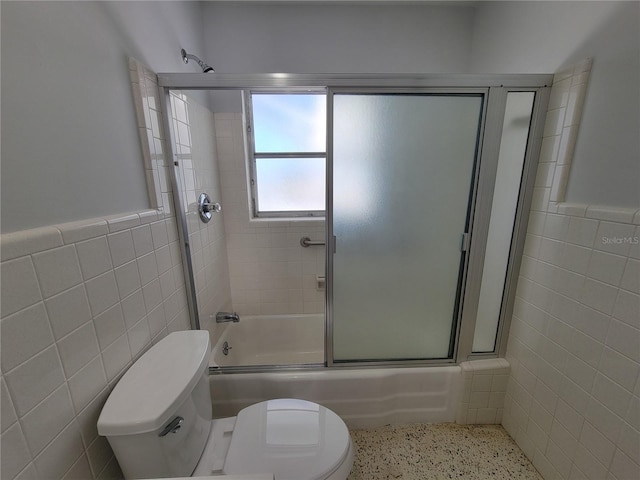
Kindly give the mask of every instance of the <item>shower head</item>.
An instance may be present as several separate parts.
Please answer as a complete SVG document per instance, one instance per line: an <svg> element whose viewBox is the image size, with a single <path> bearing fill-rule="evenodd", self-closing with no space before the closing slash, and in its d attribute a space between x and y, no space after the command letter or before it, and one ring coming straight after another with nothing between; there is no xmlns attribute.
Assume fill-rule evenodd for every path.
<svg viewBox="0 0 640 480"><path fill-rule="evenodd" d="M191 54L189 54L183 49L181 49L181 55L184 62L186 65L190 59L195 61L202 69L204 74L205 73L214 72L214 69L212 67L205 63L196 56Z"/></svg>

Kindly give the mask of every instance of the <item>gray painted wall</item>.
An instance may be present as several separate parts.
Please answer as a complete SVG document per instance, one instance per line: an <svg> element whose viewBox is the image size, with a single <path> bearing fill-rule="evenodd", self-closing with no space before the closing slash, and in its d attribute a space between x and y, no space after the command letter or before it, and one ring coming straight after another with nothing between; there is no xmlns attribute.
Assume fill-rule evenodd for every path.
<svg viewBox="0 0 640 480"><path fill-rule="evenodd" d="M2 166L1 195L2 233L59 223L149 208L128 72L127 56L133 56L157 71L193 71L183 64L179 53L181 46L195 52L203 50L199 4L190 2L6 2L1 3L2 67Z"/></svg>
<svg viewBox="0 0 640 480"><path fill-rule="evenodd" d="M481 2L477 8L471 52L471 71L482 73L530 73L553 72L572 65L588 57L594 58L582 119L567 190L566 201L580 203L628 207L640 206L640 87L640 2Z"/></svg>
<svg viewBox="0 0 640 480"><path fill-rule="evenodd" d="M208 2L203 5L203 15L207 58L217 72L226 73L286 72L291 73L410 73L423 72L436 73L465 72L468 68L474 12L473 7L433 7L422 5L395 5L277 4L271 5L257 4Z"/></svg>

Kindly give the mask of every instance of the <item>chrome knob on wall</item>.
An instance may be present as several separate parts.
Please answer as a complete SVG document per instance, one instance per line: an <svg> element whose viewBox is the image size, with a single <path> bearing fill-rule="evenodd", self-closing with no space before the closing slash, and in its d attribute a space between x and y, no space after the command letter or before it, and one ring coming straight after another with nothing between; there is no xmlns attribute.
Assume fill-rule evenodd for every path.
<svg viewBox="0 0 640 480"><path fill-rule="evenodd" d="M212 203L210 197L205 193L201 193L198 199L198 210L201 220L205 223L207 223L211 220L213 212L217 213L221 212L222 208L219 203Z"/></svg>

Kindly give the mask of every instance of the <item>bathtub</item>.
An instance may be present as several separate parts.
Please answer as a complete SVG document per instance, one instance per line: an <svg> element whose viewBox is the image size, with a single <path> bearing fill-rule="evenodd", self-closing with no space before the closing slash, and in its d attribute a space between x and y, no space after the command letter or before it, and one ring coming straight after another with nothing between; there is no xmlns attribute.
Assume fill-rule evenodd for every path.
<svg viewBox="0 0 640 480"><path fill-rule="evenodd" d="M210 359L210 367L282 365L324 364L324 339L325 335L323 314L299 314L297 315L280 315L242 316L239 323L226 323L212 349ZM224 354L224 342L231 348Z"/></svg>
<svg viewBox="0 0 640 480"><path fill-rule="evenodd" d="M363 368L359 369L336 367L330 368L322 367L312 370L280 371L253 373L221 373L209 375L213 409L214 418L234 416L243 408L257 402L275 398L299 398L319 403L339 414L350 428L368 428L390 424L455 422L462 387L462 375L460 366L433 366L435 367Z"/></svg>

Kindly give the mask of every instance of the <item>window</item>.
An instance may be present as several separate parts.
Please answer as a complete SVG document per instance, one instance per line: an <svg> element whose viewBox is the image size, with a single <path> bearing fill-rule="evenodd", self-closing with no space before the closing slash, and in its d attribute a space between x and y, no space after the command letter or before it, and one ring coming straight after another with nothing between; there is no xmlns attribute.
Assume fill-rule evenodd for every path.
<svg viewBox="0 0 640 480"><path fill-rule="evenodd" d="M250 171L254 217L301 217L324 216L325 210L326 142L326 95L322 92L268 92L250 91L245 97L248 127Z"/></svg>

